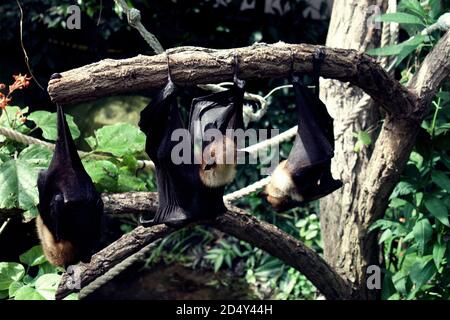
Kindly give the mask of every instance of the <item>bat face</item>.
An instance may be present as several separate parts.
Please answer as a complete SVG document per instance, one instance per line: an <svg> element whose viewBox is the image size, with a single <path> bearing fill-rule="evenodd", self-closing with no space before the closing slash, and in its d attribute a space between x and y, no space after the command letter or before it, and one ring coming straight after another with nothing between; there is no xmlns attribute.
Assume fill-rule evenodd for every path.
<svg viewBox="0 0 450 320"><path fill-rule="evenodd" d="M234 179L235 171L233 164L224 163L216 160L220 158L233 158L236 150L234 141L221 134L206 144L201 143L196 146L194 142L190 145L191 151L198 147L201 155L209 153L209 158L195 160L195 152L191 152L190 163L175 164L172 160L172 150L180 142L171 140L171 135L175 130L184 128L176 101L177 89L169 77L168 83L157 96L141 113L140 128L147 135L146 146L146 152L155 164L160 207L152 220L142 222L151 225L164 223L168 225L177 227L201 219L210 219L226 211L223 201L224 185ZM240 125L242 121L242 107L235 98L236 94L234 89L194 100L190 115L189 128L191 134L197 133L202 137L207 128L217 129L221 133Z"/></svg>
<svg viewBox="0 0 450 320"><path fill-rule="evenodd" d="M288 158L285 162L281 162L273 172L270 183L266 186L264 194L275 210L282 211L308 202L323 197L341 187L342 183L338 180L334 180L331 174L331 159L334 155L334 145L333 122L324 105L317 96L311 95L298 77L294 76L293 83L299 120L298 131L291 151Z"/></svg>
<svg viewBox="0 0 450 320"><path fill-rule="evenodd" d="M60 106L57 106L58 135L52 160L48 169L40 172L37 183L39 194L39 215L36 220L38 235L41 241L45 255L50 263L65 267L80 261L88 262L100 239L103 213L103 203L100 196L96 191L91 179L85 170L79 157L63 112Z"/></svg>

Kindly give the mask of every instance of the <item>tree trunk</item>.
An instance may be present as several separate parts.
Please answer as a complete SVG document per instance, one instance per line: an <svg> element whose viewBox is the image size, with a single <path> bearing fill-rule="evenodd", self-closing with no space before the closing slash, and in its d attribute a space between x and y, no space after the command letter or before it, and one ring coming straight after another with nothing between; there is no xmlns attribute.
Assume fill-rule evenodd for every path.
<svg viewBox="0 0 450 320"><path fill-rule="evenodd" d="M347 280L354 285L356 299L374 298L377 293L367 290L365 270L367 266L377 262L378 251L376 245L364 246L360 240L360 235L368 231L362 227L362 220L358 215L358 199L360 194L361 184L365 177L368 161L372 150L371 146L363 149L358 153L354 151L356 140L352 133L374 127L380 118L378 109L370 107L373 102L369 101L366 110L360 114L354 122L343 131L336 141L332 170L334 176L341 179L344 185L341 189L321 200L320 210L321 227L324 246L324 256L327 262L331 265ZM369 11L369 6L378 4L376 0L342 0L334 2L326 46L366 51L368 47L379 46L379 32L368 26L368 19L374 13ZM321 98L328 107L330 114L335 118L335 129L351 115L355 107L360 101L364 94L361 89L346 83L331 79L321 80Z"/></svg>

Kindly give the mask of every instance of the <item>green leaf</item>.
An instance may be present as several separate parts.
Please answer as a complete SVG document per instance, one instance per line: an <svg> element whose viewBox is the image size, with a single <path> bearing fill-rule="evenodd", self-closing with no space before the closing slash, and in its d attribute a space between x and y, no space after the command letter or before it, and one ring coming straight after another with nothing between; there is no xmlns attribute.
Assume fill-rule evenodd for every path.
<svg viewBox="0 0 450 320"><path fill-rule="evenodd" d="M25 285L23 283L18 281L15 281L10 284L8 292L10 298L14 297L17 291Z"/></svg>
<svg viewBox="0 0 450 320"><path fill-rule="evenodd" d="M42 130L44 138L50 140L55 141L57 137L57 114L39 110L31 113L26 119L31 120L37 124L35 125ZM77 139L80 135L80 132L76 124L75 124L72 116L66 114L66 119L73 139Z"/></svg>
<svg viewBox="0 0 450 320"><path fill-rule="evenodd" d="M45 298L36 291L35 288L29 286L25 286L17 290L17 292L15 294L15 300L45 300Z"/></svg>
<svg viewBox="0 0 450 320"><path fill-rule="evenodd" d="M10 286L12 282L21 280L22 278L25 274L25 270L24 268L21 264L13 262L0 262L0 290L9 290L9 286Z"/></svg>
<svg viewBox="0 0 450 320"><path fill-rule="evenodd" d="M399 208L404 206L409 203L405 200L400 198L392 198L391 200L390 198L389 207L392 208Z"/></svg>
<svg viewBox="0 0 450 320"><path fill-rule="evenodd" d="M384 242L392 237L392 231L390 229L386 229L382 234L378 242L380 244Z"/></svg>
<svg viewBox="0 0 450 320"><path fill-rule="evenodd" d="M425 200L425 206L432 215L442 223L447 226L450 226L448 218L448 212L447 208L445 204L442 200L435 197L433 197Z"/></svg>
<svg viewBox="0 0 450 320"><path fill-rule="evenodd" d="M35 209L38 202L38 195L36 186L38 171L44 168L33 161L22 160L19 156L19 159L13 159L4 163L0 164L0 208L4 208L8 209L15 208L20 208L26 210Z"/></svg>
<svg viewBox="0 0 450 320"><path fill-rule="evenodd" d="M305 240L310 240L315 238L318 234L318 230L308 230L305 236Z"/></svg>
<svg viewBox="0 0 450 320"><path fill-rule="evenodd" d="M46 262L39 265L39 270L37 276L40 276L44 274L55 273L56 273L59 271L58 267L56 267L52 265L47 261Z"/></svg>
<svg viewBox="0 0 450 320"><path fill-rule="evenodd" d="M443 242L441 243L437 242L436 241L433 247L433 259L437 268L439 268L440 265L445 255L447 245Z"/></svg>
<svg viewBox="0 0 450 320"><path fill-rule="evenodd" d="M410 275L409 275L411 280L416 286L418 288L427 283L434 276L437 271L435 265L431 256L424 257L413 265L410 271Z"/></svg>
<svg viewBox="0 0 450 320"><path fill-rule="evenodd" d="M95 138L96 144L94 144L92 138L87 140L91 147L96 151L112 153L114 155L120 157L130 153L143 152L145 145L145 136L137 127L124 123L120 123L115 125L105 126L95 132Z"/></svg>
<svg viewBox="0 0 450 320"><path fill-rule="evenodd" d="M436 170L432 172L432 181L438 185L438 186L447 191L450 192L450 179L445 172Z"/></svg>
<svg viewBox="0 0 450 320"><path fill-rule="evenodd" d="M214 271L217 272L220 268L222 266L224 257L223 255L218 255L220 256L217 256L215 261L214 264Z"/></svg>
<svg viewBox="0 0 450 320"><path fill-rule="evenodd" d="M89 160L87 161L83 161L83 164L87 172L90 176L98 189L103 192L105 191L109 191L111 192L116 191L117 187L119 170L115 164L107 160Z"/></svg>
<svg viewBox="0 0 450 320"><path fill-rule="evenodd" d="M426 219L420 219L422 220L417 221L413 229L413 234L417 244L418 251L420 255L423 255L425 251L426 245L430 240L432 235L432 228L430 222Z"/></svg>
<svg viewBox="0 0 450 320"><path fill-rule="evenodd" d="M43 169L47 168L49 160L48 150L44 151L43 146L33 145L23 150L17 159L12 159L6 162L0 164L0 208L10 209L13 208L20 208L32 212L37 213L36 206L38 203L37 180L38 172Z"/></svg>
<svg viewBox="0 0 450 320"><path fill-rule="evenodd" d="M43 253L41 245L38 245L33 247L19 257L20 261L25 264L29 266L34 266L39 265L47 261Z"/></svg>
<svg viewBox="0 0 450 320"><path fill-rule="evenodd" d="M407 52L411 53L413 51L421 44L428 39L428 36L418 35L404 42L398 44L387 46L381 48L377 48L367 51L367 54L375 56L385 56L398 55L402 54L402 57Z"/></svg>
<svg viewBox="0 0 450 320"><path fill-rule="evenodd" d="M130 174L129 172L125 172L121 169L120 172L118 180L118 192L142 191L147 191L146 185L144 181L135 176Z"/></svg>
<svg viewBox="0 0 450 320"><path fill-rule="evenodd" d="M398 12L394 13L387 13L380 16L376 18L376 21L385 22L392 22L402 24L416 24L425 26L425 25L422 20L418 17L414 15L406 13Z"/></svg>
<svg viewBox="0 0 450 320"><path fill-rule="evenodd" d="M371 140L370 136L367 132L363 131L358 131L360 132L353 133L353 137L354 135L357 139L357 143L355 145L354 150L355 152L359 152L362 148L363 146L367 146L371 144L372 141Z"/></svg>
<svg viewBox="0 0 450 320"><path fill-rule="evenodd" d="M398 198L399 196L406 195L416 192L416 189L411 183L404 181L400 181L394 189L389 199Z"/></svg>
<svg viewBox="0 0 450 320"><path fill-rule="evenodd" d="M442 10L441 4L441 0L429 0L428 3L430 7L430 14L431 18L436 19L439 15Z"/></svg>
<svg viewBox="0 0 450 320"><path fill-rule="evenodd" d="M41 145L33 144L22 150L19 157L22 160L39 168L47 168L50 162L53 155L53 152L49 149Z"/></svg>
<svg viewBox="0 0 450 320"><path fill-rule="evenodd" d="M5 110L6 110L6 112L2 112L0 116L0 125L8 128L15 129L15 127L14 123L17 123L17 115L22 114L28 113L28 107L24 108L23 109L17 106L7 106ZM8 122L8 117L13 124L12 128L9 121Z"/></svg>
<svg viewBox="0 0 450 320"><path fill-rule="evenodd" d="M403 294L405 294L407 293L407 289L406 287L408 278L408 274L404 271L406 270L402 270L393 275L392 280L394 286L397 291Z"/></svg>
<svg viewBox="0 0 450 320"><path fill-rule="evenodd" d="M61 279L61 275L55 274L44 274L37 279L35 283L35 287L37 292L41 295L47 300L54 300L55 298L55 294L58 286Z"/></svg>
<svg viewBox="0 0 450 320"><path fill-rule="evenodd" d="M399 3L398 7L399 11L408 11L413 13L422 18L426 17L426 13L424 9L418 0L403 0Z"/></svg>

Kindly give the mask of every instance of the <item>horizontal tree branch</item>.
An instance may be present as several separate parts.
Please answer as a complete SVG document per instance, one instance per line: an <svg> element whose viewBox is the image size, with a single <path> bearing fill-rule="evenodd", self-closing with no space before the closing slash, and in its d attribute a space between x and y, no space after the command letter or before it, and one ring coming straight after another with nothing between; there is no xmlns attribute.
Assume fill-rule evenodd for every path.
<svg viewBox="0 0 450 320"><path fill-rule="evenodd" d="M168 50L170 65L170 72L175 83L181 86L188 86L226 81L232 79L234 64L234 55L238 56L240 65L239 76L243 79L251 79L289 77L293 66L296 72L312 73L313 54L317 48L322 48L326 54L320 73L322 77L335 79L358 86L393 113L408 113L416 100L415 96L395 80L391 78L373 58L354 50L331 48L306 44L287 44L279 42L275 44L256 44L248 47L218 50L195 47L181 47ZM162 87L168 79L167 57L165 53L153 56L139 56L121 60L108 59L61 73L62 78L49 80L48 89L52 101L64 105L105 97Z"/></svg>
<svg viewBox="0 0 450 320"><path fill-rule="evenodd" d="M236 207L229 207L228 211L214 220L202 222L262 249L303 273L318 289L328 299L349 299L351 295L351 289L347 284L317 253L275 226L260 220ZM80 275L81 287L85 286L126 258L150 243L177 230L160 225L147 228L140 226L135 229L93 256L90 264L81 264L77 266ZM109 213L147 213L155 211L157 202L157 193L137 192L133 193L111 194L102 195L105 203L105 211ZM72 281L71 276L66 273L63 276L57 292L57 298L62 298L74 291L71 285Z"/></svg>

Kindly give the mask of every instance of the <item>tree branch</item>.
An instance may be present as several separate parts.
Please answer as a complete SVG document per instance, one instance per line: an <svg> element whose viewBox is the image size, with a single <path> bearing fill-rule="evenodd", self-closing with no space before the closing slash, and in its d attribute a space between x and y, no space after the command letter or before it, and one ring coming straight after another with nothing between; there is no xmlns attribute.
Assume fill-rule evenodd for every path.
<svg viewBox="0 0 450 320"><path fill-rule="evenodd" d="M426 58L408 86L417 94L418 98L411 113L402 115L388 115L385 120L383 126L366 170L367 174L354 196L358 197L358 204L355 215L359 220L360 225L355 236L359 241L360 250L364 256L366 266L379 263L370 254L377 245L376 232L369 233L368 229L373 222L383 216L387 207L390 194L398 181L414 145L422 120L426 116L427 111L437 89L449 74L450 62L450 32L446 33Z"/></svg>
<svg viewBox="0 0 450 320"><path fill-rule="evenodd" d="M416 92L419 99L416 102L412 113L403 115L391 116L386 117L381 133L375 144L374 150L367 169L367 176L363 184L362 193L359 198L360 208L366 215L362 217L366 224L370 224L376 219L382 216L387 206L388 199L408 159L416 139L420 124L425 116L436 91L450 72L450 30L441 39L425 59L418 71L412 79L409 87Z"/></svg>
<svg viewBox="0 0 450 320"><path fill-rule="evenodd" d="M293 58L294 60L294 70L298 72L311 72L313 55L316 49L320 47L325 50L326 56L321 69L321 76L351 83L361 88L391 112L396 113L408 112L415 101L414 95L387 74L383 68L372 58L355 50L329 48L305 44L293 44L278 43L274 44L258 44L248 47L218 50L194 47L181 47L168 50L171 74L175 83L182 86L221 82L232 79L234 55L239 57L240 67L239 76L244 79L271 78L290 76ZM107 59L102 61L64 72L61 78L50 80L47 88L53 102L61 104L68 104L91 100L106 96L124 94L163 86L167 79L167 57L165 53L154 56L139 56L122 60Z"/></svg>
<svg viewBox="0 0 450 320"><path fill-rule="evenodd" d="M423 116L435 95L436 91L441 85L445 78L449 76L450 72L450 31L447 32L433 49L425 58L420 67L411 80L408 87L416 93L420 100L418 107L419 115Z"/></svg>
<svg viewBox="0 0 450 320"><path fill-rule="evenodd" d="M213 221L206 221L202 222L262 249L303 273L328 299L349 299L351 295L351 289L341 277L314 251L273 225L259 220L236 207L229 207L228 212ZM77 266L80 275L81 287L85 286L126 258L150 243L176 230L160 225L148 228L138 227L131 232L124 235L118 240L94 255L90 263ZM109 213L147 213L155 211L157 202L157 193L135 192L137 193L107 194L102 196L105 203L105 211ZM62 298L75 291L70 284L74 282L69 274L64 274L57 292L57 298Z"/></svg>

